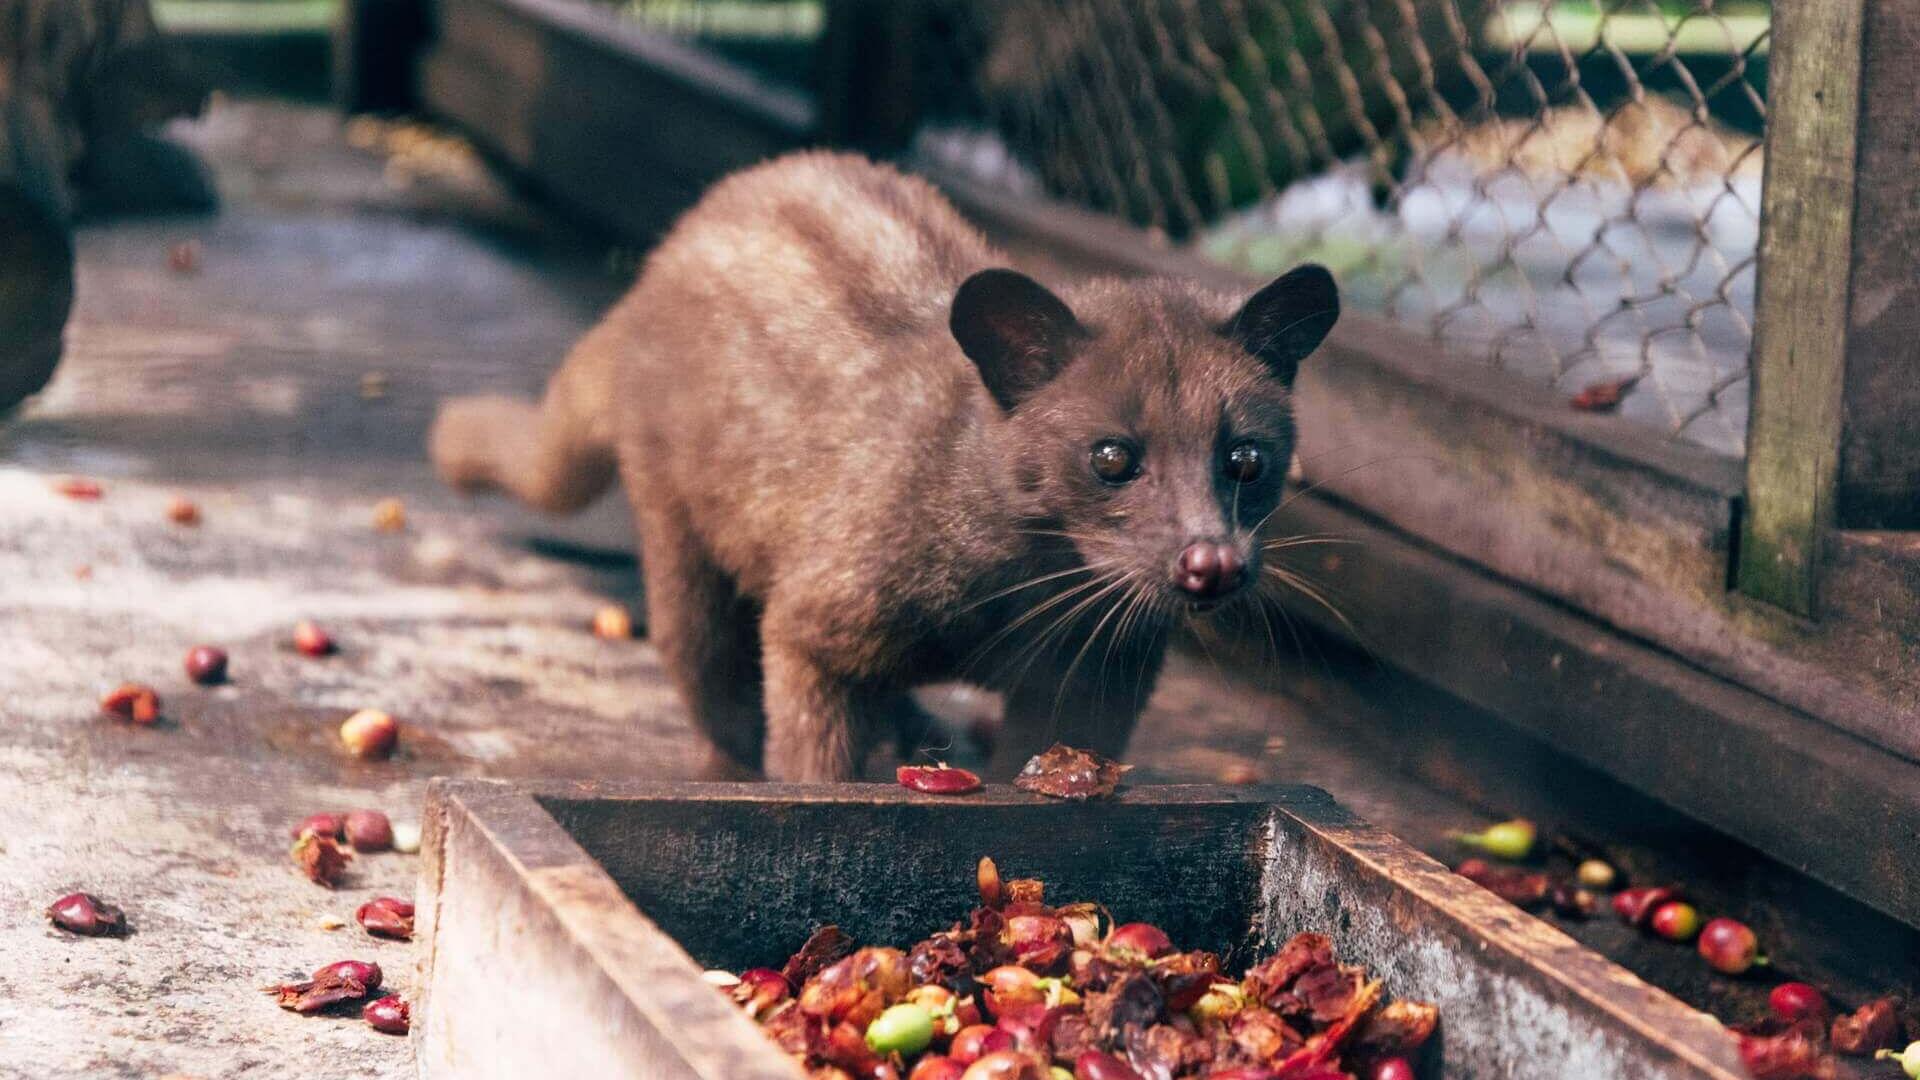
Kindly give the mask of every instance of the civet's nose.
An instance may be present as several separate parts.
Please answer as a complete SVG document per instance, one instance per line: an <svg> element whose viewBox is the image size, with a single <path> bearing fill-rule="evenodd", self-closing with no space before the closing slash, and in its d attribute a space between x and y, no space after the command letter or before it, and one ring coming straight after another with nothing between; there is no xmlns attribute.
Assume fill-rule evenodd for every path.
<svg viewBox="0 0 1920 1080"><path fill-rule="evenodd" d="M1218 599L1238 589L1244 582L1246 567L1236 549L1228 544L1202 540L1189 545L1179 556L1176 582L1181 589L1197 599L1206 600Z"/></svg>

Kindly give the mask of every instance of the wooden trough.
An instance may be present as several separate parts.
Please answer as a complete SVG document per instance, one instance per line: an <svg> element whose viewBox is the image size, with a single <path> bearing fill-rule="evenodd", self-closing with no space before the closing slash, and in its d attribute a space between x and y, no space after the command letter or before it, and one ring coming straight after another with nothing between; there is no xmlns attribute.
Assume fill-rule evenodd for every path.
<svg viewBox="0 0 1920 1080"><path fill-rule="evenodd" d="M960 799L926 796L888 785L580 784L525 788L487 781L440 781L430 791L420 895L415 1043L422 1077L610 1076L715 1080L798 1080L804 1074L699 975L703 968L778 965L817 925L834 921L860 942L907 944L962 917L971 905L976 860L990 854L1008 875L1042 878L1055 898L1102 900L1119 919L1156 922L1182 944L1221 951L1230 970L1301 929L1332 935L1340 954L1385 978L1389 994L1435 1002L1443 1019L1423 1077L1742 1078L1732 1038L1716 1023L1339 808L1326 793L1312 787L1142 787L1106 803L1069 805L1003 788Z"/></svg>

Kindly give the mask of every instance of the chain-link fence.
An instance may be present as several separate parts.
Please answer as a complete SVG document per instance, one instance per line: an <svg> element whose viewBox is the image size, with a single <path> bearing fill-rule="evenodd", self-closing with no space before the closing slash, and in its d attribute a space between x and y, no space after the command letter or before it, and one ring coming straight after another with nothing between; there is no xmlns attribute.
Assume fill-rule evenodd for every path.
<svg viewBox="0 0 1920 1080"><path fill-rule="evenodd" d="M921 159L1125 218L1168 239L1261 274L1315 259L1339 273L1351 307L1379 312L1470 358L1551 384L1582 403L1607 407L1612 386L1623 414L1733 455L1744 447L1770 14L1763 0L920 0L923 69ZM806 49L824 19L814 0L607 0L658 29L695 37L786 82L808 81Z"/></svg>
<svg viewBox="0 0 1920 1080"><path fill-rule="evenodd" d="M689 40L753 69L773 81L803 90L816 82L816 47L823 30L825 17L823 0L596 0L613 8L619 15L666 36Z"/></svg>
<svg viewBox="0 0 1920 1080"><path fill-rule="evenodd" d="M1490 364L1577 391L1630 379L1622 411L1731 454L1743 446L1752 319L1769 15L1766 4L1684 0L1534 3L1464 0L1015 0L944 5L953 91L974 107L921 151L1123 217L1259 273L1313 258L1337 269L1355 307L1375 310Z"/></svg>

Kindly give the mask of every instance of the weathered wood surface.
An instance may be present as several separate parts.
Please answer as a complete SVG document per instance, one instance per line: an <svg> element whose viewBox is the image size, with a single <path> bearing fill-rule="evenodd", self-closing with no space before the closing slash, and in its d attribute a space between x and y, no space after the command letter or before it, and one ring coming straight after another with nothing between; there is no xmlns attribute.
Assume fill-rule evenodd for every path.
<svg viewBox="0 0 1920 1080"><path fill-rule="evenodd" d="M1847 304L1851 274L1864 0L1796 0L1775 6L1765 183L1760 231L1745 506L1737 578L1742 592L1805 617L1817 615L1818 574L1834 513L1847 352Z"/></svg>
<svg viewBox="0 0 1920 1080"><path fill-rule="evenodd" d="M1920 440L1912 420L1920 411L1920 168L1920 127L1913 120L1920 93L1920 10L1908 3L1868 3L1862 30L1862 65L1846 363L1836 514L1844 528L1920 530Z"/></svg>
<svg viewBox="0 0 1920 1080"><path fill-rule="evenodd" d="M418 897L417 1016L412 1038L419 1075L426 1078L623 1077L652 1080L799 1080L802 1074L732 1003L699 980L699 969L670 936L640 917L612 878L586 858L561 827L524 794L488 786L448 788L441 781L429 795ZM713 908L712 915L729 919L737 910L731 902Z"/></svg>
<svg viewBox="0 0 1920 1080"><path fill-rule="evenodd" d="M1920 926L1920 886L1909 869L1920 862L1920 768L1579 617L1443 558L1339 509L1302 499L1281 512L1287 528L1298 534L1342 536L1349 544L1302 559L1300 568L1327 594L1340 597L1343 620L1309 604L1298 615L1333 633L1356 631L1365 647L1421 678L1448 689L1598 768L1907 922ZM1853 836L1876 837L1870 845L1835 842Z"/></svg>
<svg viewBox="0 0 1920 1080"><path fill-rule="evenodd" d="M1185 946L1220 950L1235 969L1303 929L1329 933L1342 957L1383 976L1390 994L1434 1001L1444 1018L1434 1066L1448 1078L1498 1078L1548 1073L1597 1078L1701 1077L1728 1080L1744 1075L1724 1028L1350 815L1315 788L1130 787L1111 803L1061 803L999 787L962 799L926 796L885 785L571 785L533 789L537 799L486 783L436 784L428 812L442 854L425 865L420 895L435 929L417 975L431 1016L417 1037L424 1076L522 1076L561 1056L646 1061L645 1076L791 1076L760 1067L757 1056L772 1044L749 1025L702 1008L701 966L776 966L819 922L837 922L860 942L905 944L957 919L973 904L973 866L990 854L1007 874L1041 878L1055 898L1100 900L1120 921L1153 921ZM567 1023L551 1046L491 1044L487 1056L468 1054L434 1025L507 1023L518 1006L496 1002L497 979L476 967L479 954L516 972L557 951L589 964L545 978L582 986L618 982L627 1000ZM625 1015L685 1018L676 1031L604 1022ZM600 958L576 947L583 940L599 944ZM608 902L614 886L634 904Z"/></svg>
<svg viewBox="0 0 1920 1080"><path fill-rule="evenodd" d="M409 893L416 863L406 855L364 855L336 893L304 881L287 860L288 825L314 810L368 805L416 822L426 778L437 773L537 775L692 768L671 716L646 708L672 699L644 651L606 646L581 629L597 603L633 592L632 568L537 556L526 547L525 518L474 515L439 491L419 447L438 397L479 384L517 393L538 386L527 358L558 356L617 289L596 249L568 245L483 177L463 188L443 176L391 186L385 156L348 149L337 118L318 111L226 105L186 132L216 163L233 211L217 220L168 218L79 229L79 291L67 362L47 391L0 428L0 847L0 1074L50 1078L120 1076L399 1078L412 1075L407 1044L349 1019L305 1019L280 1011L257 987L350 955L380 962L404 995L410 947L318 925L379 893ZM364 704L390 708L416 731L397 760L366 765L339 754L331 733L343 713ZM46 924L45 905L79 887L123 905L136 932L126 941L72 939ZM167 722L135 731L97 716L99 693L128 678L156 685ZM232 685L198 691L180 673L184 649L204 640L232 651ZM343 652L318 665L285 648L288 618L330 622ZM374 499L402 494L414 521L407 533L382 538L367 527ZM97 504L59 498L49 482L70 471L99 476L108 490ZM198 500L205 521L192 531L167 524L163 506L174 491ZM170 272L168 249L186 239L201 243L198 273ZM388 375L387 396L364 401L358 382L369 371Z"/></svg>
<svg viewBox="0 0 1920 1080"><path fill-rule="evenodd" d="M618 227L635 241L652 239L712 181L733 170L800 145L816 122L811 101L691 47L654 35L598 5L577 0L444 0L433 8L435 43L424 62L423 102L429 110L460 125L562 203Z"/></svg>

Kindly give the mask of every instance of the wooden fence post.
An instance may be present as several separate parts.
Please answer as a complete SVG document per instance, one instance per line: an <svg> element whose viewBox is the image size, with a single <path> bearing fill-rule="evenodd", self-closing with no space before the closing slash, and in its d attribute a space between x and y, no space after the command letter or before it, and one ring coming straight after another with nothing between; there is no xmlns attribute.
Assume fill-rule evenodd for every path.
<svg viewBox="0 0 1920 1080"><path fill-rule="evenodd" d="M1817 579L1827 534L1835 522L1854 259L1866 0L1777 0L1773 7L1766 165L1760 236L1747 464L1747 492L1738 553L1737 582L1743 593L1805 616L1816 615ZM1888 6L1912 8L1905 0Z"/></svg>
<svg viewBox="0 0 1920 1080"><path fill-rule="evenodd" d="M345 112L392 112L412 108L418 100L417 64L427 43L428 21L425 0L344 0L336 23L333 44L333 101Z"/></svg>
<svg viewBox="0 0 1920 1080"><path fill-rule="evenodd" d="M1920 1L1877 0L1866 5L1863 30L1851 277L1836 512L1840 528L1920 530L1920 122Z"/></svg>
<svg viewBox="0 0 1920 1080"><path fill-rule="evenodd" d="M827 0L817 90L820 136L829 143L883 154L904 148L917 125L923 108L922 46L928 8L919 0Z"/></svg>

